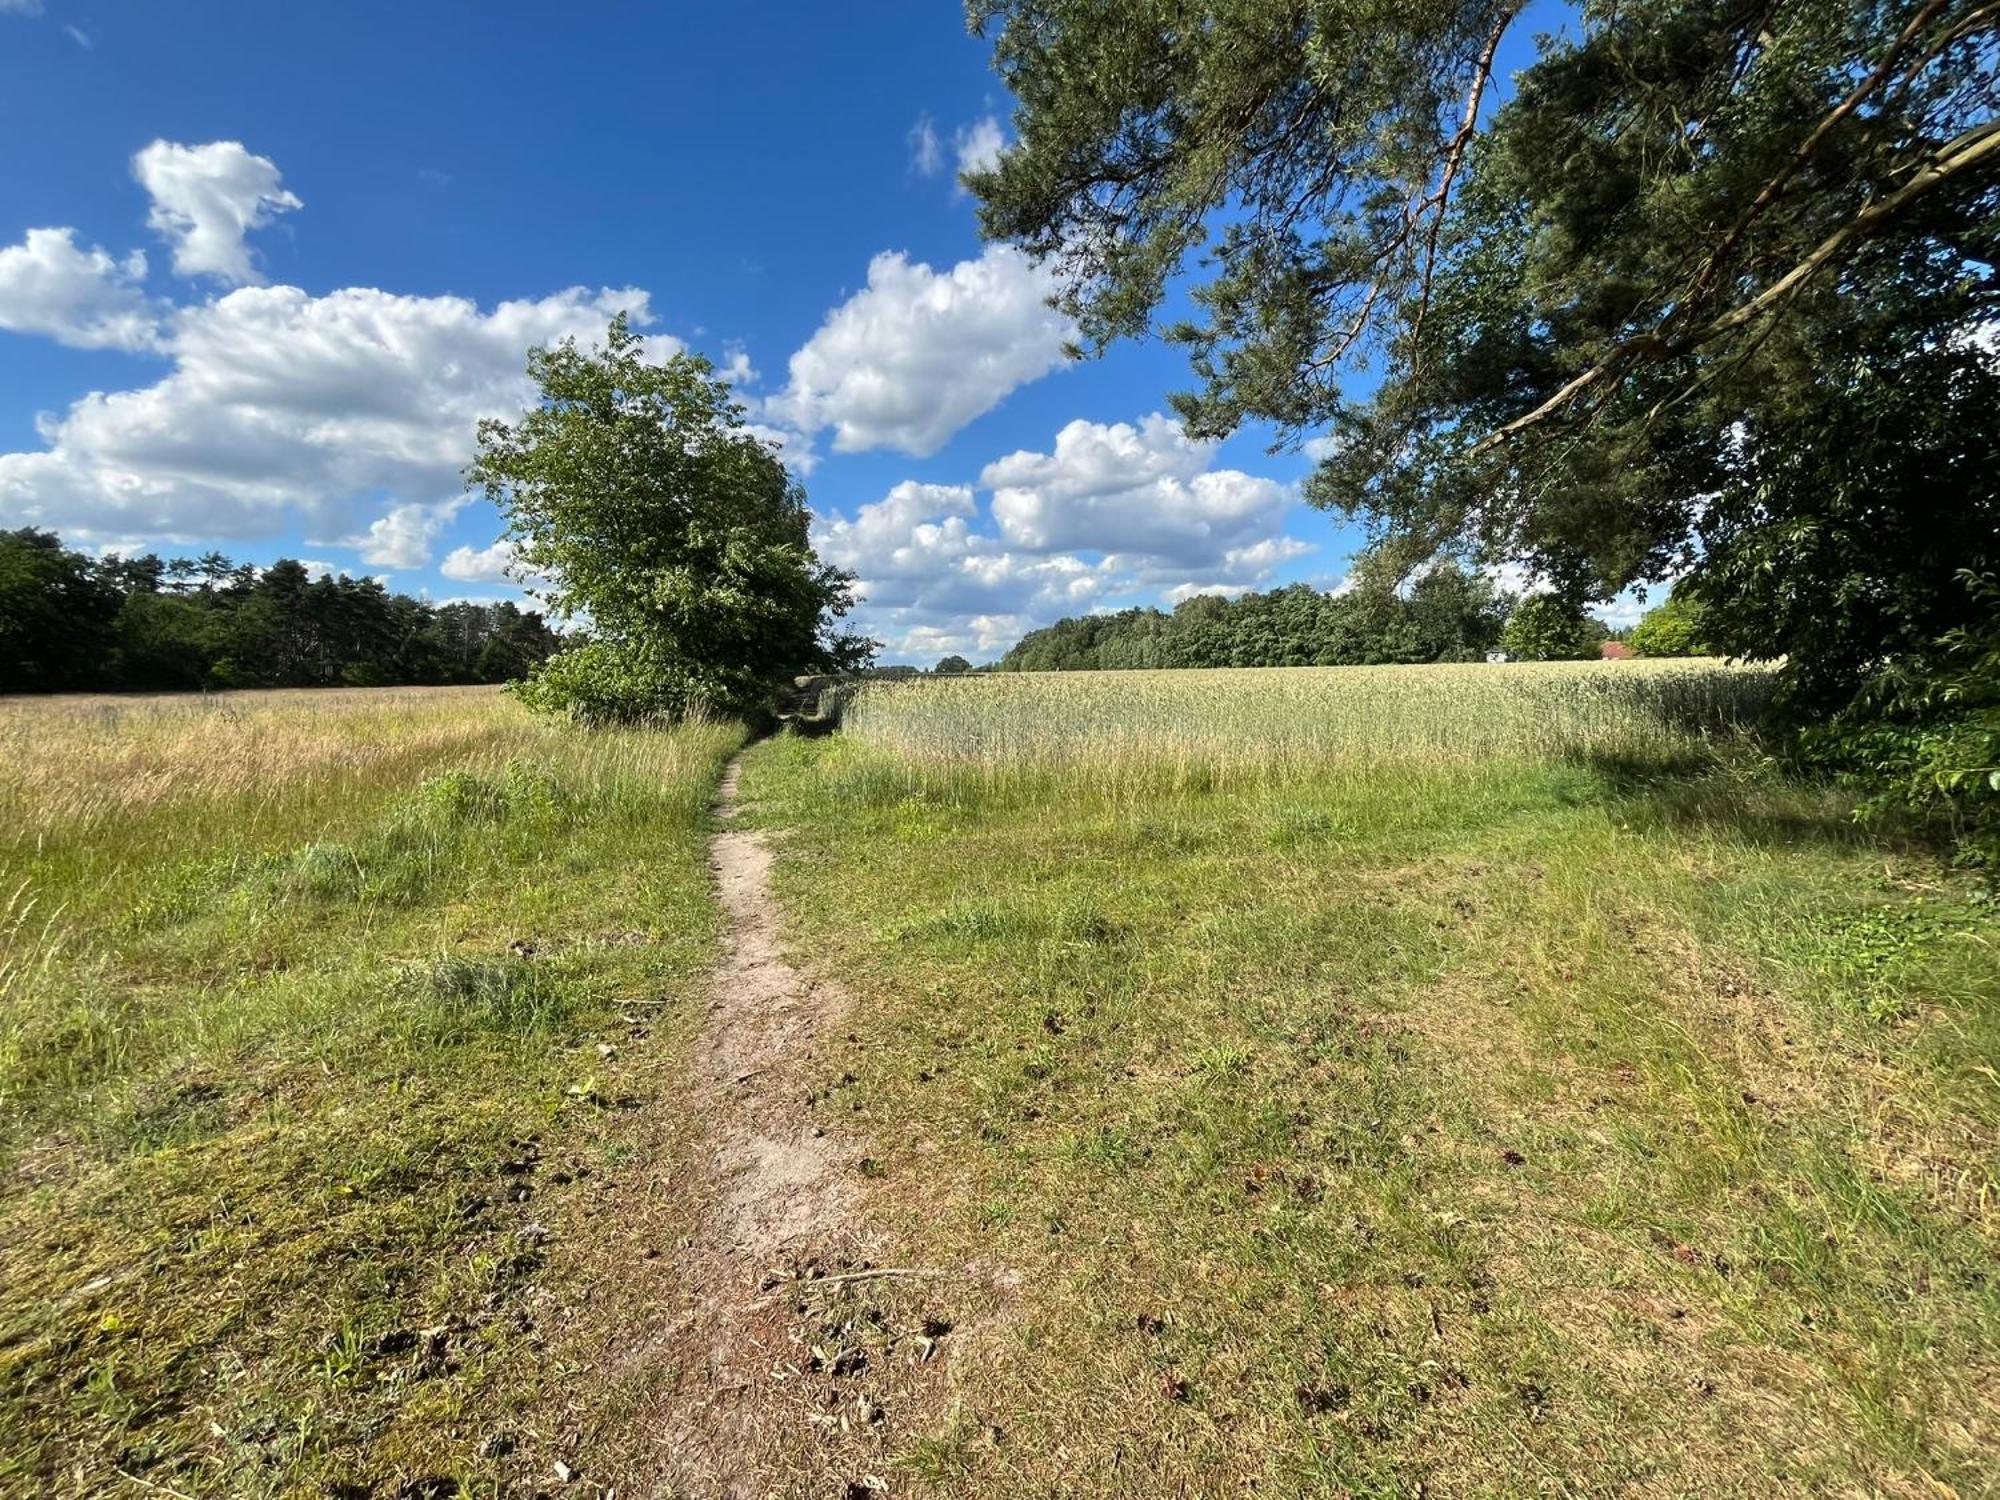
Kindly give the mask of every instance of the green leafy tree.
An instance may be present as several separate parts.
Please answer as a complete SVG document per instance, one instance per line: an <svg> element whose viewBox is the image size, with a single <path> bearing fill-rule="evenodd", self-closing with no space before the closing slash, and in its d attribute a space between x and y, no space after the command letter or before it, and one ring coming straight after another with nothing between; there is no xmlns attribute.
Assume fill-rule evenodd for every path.
<svg viewBox="0 0 2000 1500"><path fill-rule="evenodd" d="M1538 594L1522 599L1510 616L1500 638L1501 647L1516 659L1532 661L1574 660L1596 657L1606 636L1605 628L1573 601L1556 594Z"/></svg>
<svg viewBox="0 0 2000 1500"><path fill-rule="evenodd" d="M114 623L122 601L118 586L88 557L64 548L55 533L28 528L0 532L0 691L53 690L107 685L108 662L115 640Z"/></svg>
<svg viewBox="0 0 2000 1500"><path fill-rule="evenodd" d="M1648 611L1631 630L1629 642L1641 656L1665 658L1709 655L1713 651L1706 640L1706 609L1698 600L1676 593L1660 605Z"/></svg>
<svg viewBox="0 0 2000 1500"><path fill-rule="evenodd" d="M1717 648L1784 661L1793 703L1819 713L1848 700L1873 672L1978 618L1956 570L2000 570L2000 364L1990 352L2000 266L2000 12L1979 0L1586 0L1496 106L1495 57L1524 10L1516 1L974 0L970 13L1016 98L1018 143L970 181L987 233L1049 258L1088 346L1147 331L1175 275L1202 257L1191 318L1167 331L1188 348L1198 387L1175 403L1193 434L1213 438L1253 418L1336 438L1307 490L1318 504L1370 513L1401 561L1469 541L1489 558L1518 558L1580 600L1685 571ZM1365 364L1385 377L1365 400L1347 396L1343 378Z"/></svg>
<svg viewBox="0 0 2000 1500"><path fill-rule="evenodd" d="M188 598L137 589L125 596L115 620L116 650L108 667L117 686L169 691L198 689L205 685L217 647L216 614Z"/></svg>
<svg viewBox="0 0 2000 1500"><path fill-rule="evenodd" d="M590 721L626 721L700 713L761 714L778 683L794 674L851 668L866 662L874 643L836 632L833 624L852 604L851 576L818 561L810 545L805 497L769 447L744 428L741 410L705 359L685 354L650 363L641 337L619 316L601 349L579 350L572 341L530 352L528 369L542 400L516 422L482 421L468 483L481 487L505 514L523 566L546 579L542 591L560 617L588 617L592 639L544 661L520 691L533 706Z"/></svg>
<svg viewBox="0 0 2000 1500"><path fill-rule="evenodd" d="M1297 666L1470 660L1494 645L1506 620L1507 602L1485 579L1446 562L1404 582L1382 558L1369 558L1357 568L1352 587L1334 596L1302 583L1234 598L1198 594L1180 603L1171 615L1152 608L1066 619L1027 635L999 662L999 670L1020 671Z"/></svg>
<svg viewBox="0 0 2000 1500"><path fill-rule="evenodd" d="M282 559L261 570L212 553L201 562L111 558L98 561L64 546L52 532L0 532L0 691L81 688L177 689L497 682L520 676L559 648L561 641L537 612L525 612L510 603L432 605L388 591L372 578L314 577L302 563ZM196 589L197 576L213 581Z"/></svg>
<svg viewBox="0 0 2000 1500"><path fill-rule="evenodd" d="M932 671L939 675L955 675L969 673L974 670L973 664L962 655L952 654L941 659Z"/></svg>

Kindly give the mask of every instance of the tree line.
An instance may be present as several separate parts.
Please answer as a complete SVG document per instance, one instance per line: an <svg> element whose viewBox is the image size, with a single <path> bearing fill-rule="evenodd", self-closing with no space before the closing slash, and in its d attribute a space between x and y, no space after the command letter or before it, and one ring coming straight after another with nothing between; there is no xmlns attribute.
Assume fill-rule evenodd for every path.
<svg viewBox="0 0 2000 1500"><path fill-rule="evenodd" d="M508 603L431 603L389 590L376 579L323 575L290 558L259 568L212 551L199 557L93 557L64 546L56 533L27 528L0 532L0 691L154 690L494 683L521 677L564 645L540 614Z"/></svg>
<svg viewBox="0 0 2000 1500"><path fill-rule="evenodd" d="M1553 595L1517 600L1483 576L1448 561L1403 584L1379 565L1364 564L1352 586L1332 594L1302 583L1234 598L1197 594L1168 612L1150 607L1065 619L1025 635L996 665L999 671L1039 671L1407 664L1479 660L1494 649L1522 659L1593 658L1610 631L1580 608ZM1692 654L1690 648L1660 654Z"/></svg>

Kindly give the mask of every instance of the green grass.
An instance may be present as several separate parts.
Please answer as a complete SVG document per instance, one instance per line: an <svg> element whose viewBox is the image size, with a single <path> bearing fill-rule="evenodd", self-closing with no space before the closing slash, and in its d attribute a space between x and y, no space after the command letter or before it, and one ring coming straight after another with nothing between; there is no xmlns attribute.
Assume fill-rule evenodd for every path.
<svg viewBox="0 0 2000 1500"><path fill-rule="evenodd" d="M206 1495L491 1493L503 1480L504 1436L541 1408L550 1373L532 1285L541 1269L542 1163L582 1172L617 1151L634 1037L648 1034L669 1059L684 1036L718 939L703 856L713 784L742 735L729 725L594 735L540 725L499 694L444 692L237 695L225 700L22 701L0 706L0 812L0 1428L0 1492L28 1495L161 1491Z"/></svg>
<svg viewBox="0 0 2000 1500"><path fill-rule="evenodd" d="M1751 714L1761 681L1700 667L1658 675L1617 667L1099 675L933 683L865 697L852 734L754 749L745 791L785 839L778 877L801 951L866 999L820 1064L828 1100L882 1167L873 1203L909 1262L1004 1267L1014 1288L955 1353L953 1417L903 1439L900 1480L936 1494L1985 1494L2000 1486L2000 1307L1993 1180L2000 1101L2000 958L1992 909L1920 852L1870 841L1826 789L1785 781L1730 724Z"/></svg>

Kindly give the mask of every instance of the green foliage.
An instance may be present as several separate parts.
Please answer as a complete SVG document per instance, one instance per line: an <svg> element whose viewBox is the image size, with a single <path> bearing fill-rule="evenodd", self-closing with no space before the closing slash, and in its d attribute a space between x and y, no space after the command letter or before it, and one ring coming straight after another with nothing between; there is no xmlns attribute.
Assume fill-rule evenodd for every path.
<svg viewBox="0 0 2000 1500"><path fill-rule="evenodd" d="M1484 578L1447 563L1422 572L1405 585L1382 565L1364 566L1351 589L1333 596L1301 583L1233 599L1201 594L1182 602L1171 615L1152 608L1067 619L1026 635L999 663L1000 670L1020 671L1388 664L1474 660L1497 642L1507 603Z"/></svg>
<svg viewBox="0 0 2000 1500"><path fill-rule="evenodd" d="M1646 613L1632 629L1628 643L1641 655L1654 658L1700 656L1713 654L1705 635L1706 610L1697 600L1676 594Z"/></svg>
<svg viewBox="0 0 2000 1500"><path fill-rule="evenodd" d="M1966 574L1962 582L1982 613L1980 623L1948 632L1929 653L1885 667L1850 705L1826 725L1806 732L1803 748L1808 761L1855 778L1875 790L1863 813L1879 817L1892 814L1943 824L1957 840L1966 861L2000 871L2000 579Z"/></svg>
<svg viewBox="0 0 2000 1500"><path fill-rule="evenodd" d="M933 673L943 675L954 675L968 673L974 670L973 664L961 655L951 654L941 659L934 668Z"/></svg>
<svg viewBox="0 0 2000 1500"><path fill-rule="evenodd" d="M1501 636L1501 646L1510 656L1527 661L1579 660L1597 656L1600 643L1606 638L1605 628L1574 602L1554 594L1541 594L1524 598L1514 609Z"/></svg>
<svg viewBox="0 0 2000 1500"><path fill-rule="evenodd" d="M26 529L0 533L0 691L102 689L189 690L205 688L431 685L500 682L520 675L555 649L558 639L539 614L506 603L433 605L388 591L374 578L313 577L302 563L284 558L261 570L212 553L201 560L111 557L100 561L62 546L54 533Z"/></svg>
<svg viewBox="0 0 2000 1500"><path fill-rule="evenodd" d="M1017 145L971 182L987 233L1051 258L1090 342L1145 333L1176 272L1201 255L1193 319L1167 331L1188 347L1199 389L1175 402L1192 433L1218 437L1253 419L1336 439L1307 489L1315 503L1369 513L1391 549L1420 556L1450 543L1524 561L1578 599L1690 570L1714 648L1784 663L1796 707L1818 713L1840 706L1876 668L1976 619L1952 571L2000 569L2000 365L1989 352L2000 259L2000 18L1976 0L1813 0L1773 8L1721 0L1585 0L1494 109L1493 49L1525 9L1507 0L1467 4L1241 0L973 0L971 15L1017 99ZM1365 402L1348 398L1344 378L1363 364L1386 374Z"/></svg>
<svg viewBox="0 0 2000 1500"><path fill-rule="evenodd" d="M110 649L120 601L117 589L84 555L62 548L55 534L30 528L0 533L0 689L49 690L93 684Z"/></svg>
<svg viewBox="0 0 2000 1500"><path fill-rule="evenodd" d="M777 684L795 674L860 666L873 644L834 632L832 623L852 605L851 576L819 562L810 546L805 498L772 449L745 428L742 409L704 359L683 353L656 364L622 316L612 322L602 349L581 352L572 341L530 352L528 369L542 400L515 423L481 422L478 458L467 475L506 515L524 566L547 579L544 593L562 616L587 615L594 639L541 665L521 693L532 706L592 723L763 713Z"/></svg>

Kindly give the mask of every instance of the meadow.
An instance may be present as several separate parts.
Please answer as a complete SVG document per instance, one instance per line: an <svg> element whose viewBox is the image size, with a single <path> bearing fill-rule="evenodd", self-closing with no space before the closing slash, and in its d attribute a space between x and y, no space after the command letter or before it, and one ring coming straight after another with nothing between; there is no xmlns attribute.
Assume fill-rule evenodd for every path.
<svg viewBox="0 0 2000 1500"><path fill-rule="evenodd" d="M800 1059L802 1101L851 1161L852 1203L890 1262L927 1278L853 1285L857 1318L915 1296L941 1339L937 1404L890 1411L873 1438L890 1493L937 1495L1963 1495L2000 1489L1999 923L1990 900L1928 847L1855 822L1840 790L1791 776L1757 738L1769 675L1715 662L972 676L864 688L839 734L764 740L744 753L745 819L768 831L794 960L853 996L844 1020ZM597 1493L614 1454L644 1456L647 1365L600 1369L605 1330L674 1313L670 1248L699 1227L705 1123L684 1106L722 928L704 856L717 780L745 738L732 724L580 732L485 688L0 701L0 1494L412 1496Z"/></svg>
<svg viewBox="0 0 2000 1500"><path fill-rule="evenodd" d="M743 736L733 725L583 734L538 721L493 688L0 701L0 1433L0 1492L11 1494L491 1494L527 1417L547 1418L549 1312L534 1290L547 1273L550 1181L602 1172L630 1133L625 1107L646 1104L648 1052L670 1057L716 951L704 848L713 783Z"/></svg>
<svg viewBox="0 0 2000 1500"><path fill-rule="evenodd" d="M902 1445L898 1480L925 1494L1983 1495L2000 1485L2000 1290L1995 1283L2000 964L1992 906L1924 849L1857 826L1838 790L1790 779L1749 730L1770 688L1761 672L1697 662L1018 676L867 688L841 735L754 747L745 787L783 843L778 885L801 953L867 999L819 1069L827 1108L868 1140L883 1214L911 1264L1008 1268L1006 1295L963 1294L951 1417Z"/></svg>

